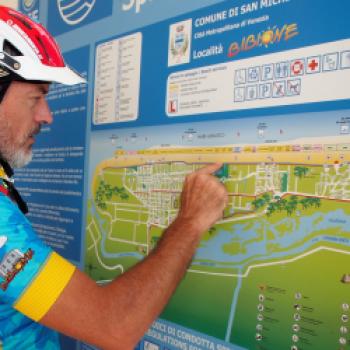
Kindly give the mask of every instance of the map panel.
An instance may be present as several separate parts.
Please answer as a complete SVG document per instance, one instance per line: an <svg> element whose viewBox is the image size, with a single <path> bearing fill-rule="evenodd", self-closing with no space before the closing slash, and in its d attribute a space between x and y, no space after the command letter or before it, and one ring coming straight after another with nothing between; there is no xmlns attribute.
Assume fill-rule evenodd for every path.
<svg viewBox="0 0 350 350"><path fill-rule="evenodd" d="M151 341L169 343L169 349L329 349L348 348L348 321L350 313L350 271L348 267L350 260L350 144L348 111L340 111L246 119L243 128L241 120L192 124L190 129L185 125L151 128L125 129L115 134L100 132L94 139L94 154L90 172L91 184L86 233L86 271L101 284L106 283L145 257L155 246L163 231L175 218L179 207L179 197L186 175L208 163L221 161L224 165L216 175L229 191L229 203L224 213L224 218L205 234L185 278L161 316L165 323L196 331L205 338L191 338L194 345L187 346L186 332L178 329L173 335L162 333L160 323L156 323L145 337ZM312 127L321 117L323 126L319 128Z"/></svg>

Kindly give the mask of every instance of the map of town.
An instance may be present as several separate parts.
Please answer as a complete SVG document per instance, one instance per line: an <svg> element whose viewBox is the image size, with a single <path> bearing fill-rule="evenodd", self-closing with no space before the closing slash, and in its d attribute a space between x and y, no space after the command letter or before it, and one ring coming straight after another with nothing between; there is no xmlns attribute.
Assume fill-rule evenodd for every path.
<svg viewBox="0 0 350 350"><path fill-rule="evenodd" d="M161 318L223 340L240 349L349 349L350 287L350 144L349 135L329 137L296 139L281 143L232 145L216 147L157 147L135 151L117 150L114 158L103 161L96 167L91 185L86 231L85 270L101 284L108 282L146 256L155 246L164 229L175 219L179 206L179 197L185 176L196 169L210 162L223 162L223 167L216 175L229 191L229 203L222 220L205 234L184 280L162 314Z"/></svg>

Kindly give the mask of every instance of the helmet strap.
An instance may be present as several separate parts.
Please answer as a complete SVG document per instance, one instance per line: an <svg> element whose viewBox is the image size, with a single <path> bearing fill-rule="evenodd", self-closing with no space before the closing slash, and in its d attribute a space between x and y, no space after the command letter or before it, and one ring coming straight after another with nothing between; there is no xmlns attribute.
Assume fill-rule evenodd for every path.
<svg viewBox="0 0 350 350"><path fill-rule="evenodd" d="M0 79L0 103L1 103L10 85L12 80L8 80L2 81Z"/></svg>

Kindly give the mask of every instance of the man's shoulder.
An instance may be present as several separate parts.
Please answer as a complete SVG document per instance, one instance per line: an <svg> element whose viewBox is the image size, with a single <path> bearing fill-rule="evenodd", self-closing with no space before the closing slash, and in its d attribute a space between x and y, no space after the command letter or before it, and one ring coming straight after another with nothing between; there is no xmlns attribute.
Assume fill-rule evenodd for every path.
<svg viewBox="0 0 350 350"><path fill-rule="evenodd" d="M0 177L0 226L4 224L11 224L9 223L16 224L14 223L21 224L29 224L26 218L19 209L16 203L11 200L7 192L7 188Z"/></svg>

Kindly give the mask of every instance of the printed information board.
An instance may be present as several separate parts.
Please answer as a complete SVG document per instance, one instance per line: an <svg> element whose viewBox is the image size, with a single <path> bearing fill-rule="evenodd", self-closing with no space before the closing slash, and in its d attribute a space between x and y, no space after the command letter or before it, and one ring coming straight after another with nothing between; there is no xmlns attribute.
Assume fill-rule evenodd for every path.
<svg viewBox="0 0 350 350"><path fill-rule="evenodd" d="M87 76L89 84L71 89L55 86L48 97L56 118L58 142L51 143L52 126L45 132L34 153L34 164L18 174L23 193L27 194L35 227L48 242L81 265L82 269L101 285L107 283L147 256L156 245L164 230L177 215L181 190L186 175L208 163L221 161L224 165L218 175L229 191L229 202L222 219L204 235L186 276L160 317L147 332L138 346L138 350L265 350L350 349L350 111L350 34L348 23L350 3L343 1L310 0L202 1L147 0L95 1L23 1L22 10L37 16L56 34L70 64ZM60 204L50 202L34 184L46 176L42 169L47 169L51 182L62 181L50 190ZM79 349L93 349L87 344L78 344ZM68 193L63 204L59 190Z"/></svg>

